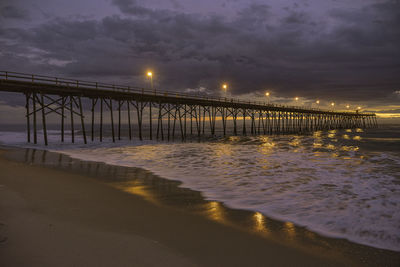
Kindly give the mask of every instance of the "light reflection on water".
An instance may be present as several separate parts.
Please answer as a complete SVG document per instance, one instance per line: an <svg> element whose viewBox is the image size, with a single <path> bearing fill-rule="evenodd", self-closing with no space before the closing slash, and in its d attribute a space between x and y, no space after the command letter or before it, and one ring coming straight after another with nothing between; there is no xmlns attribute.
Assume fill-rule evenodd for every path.
<svg viewBox="0 0 400 267"><path fill-rule="evenodd" d="M359 149L359 147L357 146L343 146L342 145L341 150L348 151L358 151Z"/></svg>
<svg viewBox="0 0 400 267"><path fill-rule="evenodd" d="M329 131L328 138L335 138L336 136L336 131Z"/></svg>
<svg viewBox="0 0 400 267"><path fill-rule="evenodd" d="M296 136L289 142L289 146L290 145L294 147L298 147L299 146L301 141L299 137L297 136Z"/></svg>
<svg viewBox="0 0 400 267"><path fill-rule="evenodd" d="M326 147L326 148L330 150L334 150L335 149L335 145L331 144L327 144Z"/></svg>

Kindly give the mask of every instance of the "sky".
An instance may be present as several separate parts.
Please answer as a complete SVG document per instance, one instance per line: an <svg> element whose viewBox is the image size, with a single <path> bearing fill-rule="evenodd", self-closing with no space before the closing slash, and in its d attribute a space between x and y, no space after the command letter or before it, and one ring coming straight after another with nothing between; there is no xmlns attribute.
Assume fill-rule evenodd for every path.
<svg viewBox="0 0 400 267"><path fill-rule="evenodd" d="M294 97L300 97L300 105L313 106L317 98L324 107L335 101L337 108L362 106L363 110L377 112L386 116L400 116L400 0L263 0L110 0L1 0L0 5L0 69L4 70L149 87L145 74L147 70L153 70L155 86L161 90L193 92L199 91L212 94L220 94L222 82L229 83L229 96L259 100L265 98L265 91L270 92L270 101L282 104L294 104ZM24 104L24 99L13 94L0 93L0 110L9 110Z"/></svg>

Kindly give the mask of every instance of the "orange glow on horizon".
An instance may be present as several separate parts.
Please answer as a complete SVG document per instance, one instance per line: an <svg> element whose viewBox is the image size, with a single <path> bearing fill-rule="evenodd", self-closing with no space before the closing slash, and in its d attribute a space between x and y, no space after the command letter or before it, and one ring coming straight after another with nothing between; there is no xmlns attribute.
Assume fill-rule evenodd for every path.
<svg viewBox="0 0 400 267"><path fill-rule="evenodd" d="M376 113L377 117L380 118L386 118L384 119L391 118L400 118L400 113Z"/></svg>

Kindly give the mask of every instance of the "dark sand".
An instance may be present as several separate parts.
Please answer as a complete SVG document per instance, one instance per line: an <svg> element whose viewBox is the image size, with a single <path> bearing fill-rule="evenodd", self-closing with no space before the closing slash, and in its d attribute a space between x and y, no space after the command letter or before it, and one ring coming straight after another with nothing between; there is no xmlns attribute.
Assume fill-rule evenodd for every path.
<svg viewBox="0 0 400 267"><path fill-rule="evenodd" d="M228 209L218 202L206 202L198 192L178 187L179 183L155 177L140 169L116 167L104 164L82 162L52 153L47 154L42 151L24 150L16 151L20 161L10 159L15 149L0 150L0 229L0 266L189 266L193 265L210 266L361 266L369 265L394 266L400 262L399 253L366 247L343 240L326 238L288 223L274 221L252 212Z"/></svg>

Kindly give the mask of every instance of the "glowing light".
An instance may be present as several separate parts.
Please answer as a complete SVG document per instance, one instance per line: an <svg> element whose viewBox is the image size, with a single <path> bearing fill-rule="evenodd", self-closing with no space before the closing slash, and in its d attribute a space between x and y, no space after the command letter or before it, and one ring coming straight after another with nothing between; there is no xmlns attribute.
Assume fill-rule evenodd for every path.
<svg viewBox="0 0 400 267"><path fill-rule="evenodd" d="M267 98L268 102L269 105L270 99L270 92L266 92L265 94Z"/></svg>
<svg viewBox="0 0 400 267"><path fill-rule="evenodd" d="M317 99L316 104L320 104L320 101L318 100Z"/></svg>
<svg viewBox="0 0 400 267"><path fill-rule="evenodd" d="M299 97L295 97L295 100L298 101L299 99Z"/></svg>
<svg viewBox="0 0 400 267"><path fill-rule="evenodd" d="M358 108L357 106L357 110L360 110L361 109L360 105Z"/></svg>
<svg viewBox="0 0 400 267"><path fill-rule="evenodd" d="M333 102L332 101L331 106L334 106L336 104Z"/></svg>
<svg viewBox="0 0 400 267"><path fill-rule="evenodd" d="M226 83L222 85L222 88L225 90L227 90L228 86Z"/></svg>
<svg viewBox="0 0 400 267"><path fill-rule="evenodd" d="M346 108L349 109L350 107L351 106L347 105Z"/></svg>
<svg viewBox="0 0 400 267"><path fill-rule="evenodd" d="M148 77L150 81L151 87L153 90L153 76L152 78L153 74L152 71L148 71L147 73L147 77Z"/></svg>

